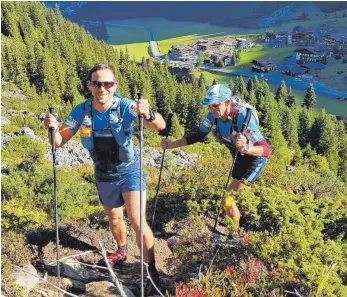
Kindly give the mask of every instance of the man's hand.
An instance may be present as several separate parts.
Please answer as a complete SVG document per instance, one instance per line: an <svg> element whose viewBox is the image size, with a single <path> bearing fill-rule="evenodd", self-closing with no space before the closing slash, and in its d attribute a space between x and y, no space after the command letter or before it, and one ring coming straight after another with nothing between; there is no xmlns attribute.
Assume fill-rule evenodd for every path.
<svg viewBox="0 0 347 297"><path fill-rule="evenodd" d="M137 110L136 110L138 115L143 115L145 119L149 117L149 104L148 100L144 99L138 99L137 102Z"/></svg>
<svg viewBox="0 0 347 297"><path fill-rule="evenodd" d="M236 148L241 154L245 154L247 151L246 147L247 145L247 138L244 136L239 132L237 135L236 142Z"/></svg>
<svg viewBox="0 0 347 297"><path fill-rule="evenodd" d="M44 124L47 129L52 128L55 130L53 131L57 131L59 126L59 123L57 119L58 116L57 113L53 113L55 114L47 114L44 120Z"/></svg>
<svg viewBox="0 0 347 297"><path fill-rule="evenodd" d="M161 145L161 146L165 151L165 149L169 149L173 147L171 147L172 141L168 138L162 138Z"/></svg>

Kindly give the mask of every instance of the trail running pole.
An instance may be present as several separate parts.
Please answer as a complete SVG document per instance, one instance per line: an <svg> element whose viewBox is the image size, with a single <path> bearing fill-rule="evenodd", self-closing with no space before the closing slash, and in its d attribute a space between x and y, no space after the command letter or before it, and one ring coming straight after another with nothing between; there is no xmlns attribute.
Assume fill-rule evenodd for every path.
<svg viewBox="0 0 347 297"><path fill-rule="evenodd" d="M142 181L143 167L142 169L143 163L142 165L143 159L143 115L138 115L139 119L140 137L140 254L141 276L141 297L144 297L144 270L143 249L144 251L143 235L144 205L142 189ZM138 93L138 97L139 99L143 99L143 95L142 93Z"/></svg>
<svg viewBox="0 0 347 297"><path fill-rule="evenodd" d="M60 260L59 245L59 221L58 210L57 191L56 170L56 152L55 141L54 132L55 134L54 128L49 128L50 136L51 136L52 150L53 170L54 191L53 200L54 200L55 210L55 219L56 239L56 251L57 269L58 285L60 288L60 263L59 258ZM49 114L54 114L54 109L50 107L49 110Z"/></svg>
<svg viewBox="0 0 347 297"><path fill-rule="evenodd" d="M224 204L225 197L227 190L227 189L235 164L238 155L238 151L236 147L235 149L235 152L233 158L232 164L230 170L226 185L225 186L220 204L214 226L212 232L214 233L216 229L216 228L223 204ZM241 134L244 135L246 129L249 123L251 114L251 108L247 108L247 113L242 125Z"/></svg>
<svg viewBox="0 0 347 297"><path fill-rule="evenodd" d="M156 211L157 204L157 200L160 184L163 165L166 149L164 149L162 157L160 171L159 178L156 190L156 192L154 200L154 208L152 220L151 224L151 228L152 228L154 223ZM173 115L171 112L168 116L167 124L165 129L159 132L159 135L163 136L167 138L170 134L171 129L172 125L172 119Z"/></svg>

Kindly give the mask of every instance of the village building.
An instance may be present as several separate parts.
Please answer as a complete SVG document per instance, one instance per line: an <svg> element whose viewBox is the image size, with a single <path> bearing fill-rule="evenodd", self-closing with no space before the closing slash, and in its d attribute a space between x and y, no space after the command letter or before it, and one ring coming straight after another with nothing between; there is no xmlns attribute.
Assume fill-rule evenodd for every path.
<svg viewBox="0 0 347 297"><path fill-rule="evenodd" d="M347 49L347 34L343 33L340 33L336 34L329 34L325 36L325 42L327 46L339 51L346 51Z"/></svg>
<svg viewBox="0 0 347 297"><path fill-rule="evenodd" d="M213 54L211 57L211 63L217 64L220 61L222 61L225 66L232 65L233 63L233 56L226 54L223 53L219 54Z"/></svg>
<svg viewBox="0 0 347 297"><path fill-rule="evenodd" d="M267 58L262 58L255 60L254 59L251 63L252 67L252 71L261 72L267 72L276 71L277 69L277 65L276 61L273 58L269 57L265 57Z"/></svg>
<svg viewBox="0 0 347 297"><path fill-rule="evenodd" d="M300 76L306 72L306 70L302 67L296 64L291 64L287 65L283 65L282 72L283 73L287 75L289 75L295 77Z"/></svg>
<svg viewBox="0 0 347 297"><path fill-rule="evenodd" d="M233 44L224 40L220 40L208 38L206 39L200 39L196 42L189 44L192 46L196 48L196 50L204 52L210 52L211 54L218 51L229 50L233 49L234 48Z"/></svg>
<svg viewBox="0 0 347 297"><path fill-rule="evenodd" d="M286 40L284 39L275 39L270 41L268 46L271 48L280 48L285 46L286 44Z"/></svg>
<svg viewBox="0 0 347 297"><path fill-rule="evenodd" d="M292 38L292 33L288 33L287 38L287 44L290 45L293 43Z"/></svg>
<svg viewBox="0 0 347 297"><path fill-rule="evenodd" d="M325 65L321 63L316 62L314 63L307 63L302 65L301 67L307 70L306 71L306 72L313 75L317 75L319 72L325 68Z"/></svg>
<svg viewBox="0 0 347 297"><path fill-rule="evenodd" d="M326 48L318 48L302 47L304 48L299 48L294 51L296 54L296 63L301 64L312 62L317 62L326 63L327 58L331 57L331 52Z"/></svg>
<svg viewBox="0 0 347 297"><path fill-rule="evenodd" d="M254 45L254 43L248 41L247 39L243 38L236 38L236 42L237 42L235 46L235 48L240 49L252 48Z"/></svg>
<svg viewBox="0 0 347 297"><path fill-rule="evenodd" d="M170 51L174 56L175 59L179 61L187 61L196 62L198 59L198 57L195 51L192 47L181 44L176 44L174 45L173 45Z"/></svg>
<svg viewBox="0 0 347 297"><path fill-rule="evenodd" d="M301 31L299 32L293 32L291 37L292 43L292 44L303 45L301 46L309 45L311 42L313 38L313 31Z"/></svg>

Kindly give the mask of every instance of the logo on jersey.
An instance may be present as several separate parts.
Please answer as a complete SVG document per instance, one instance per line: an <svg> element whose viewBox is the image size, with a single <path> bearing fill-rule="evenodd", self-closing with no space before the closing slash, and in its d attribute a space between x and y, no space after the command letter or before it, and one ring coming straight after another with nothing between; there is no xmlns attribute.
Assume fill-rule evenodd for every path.
<svg viewBox="0 0 347 297"><path fill-rule="evenodd" d="M67 120L65 121L65 125L69 127L69 128L73 130L77 127L78 123L72 116L69 116Z"/></svg>
<svg viewBox="0 0 347 297"><path fill-rule="evenodd" d="M136 105L135 103L131 103L129 107L130 111L130 112L133 116L137 116Z"/></svg>
<svg viewBox="0 0 347 297"><path fill-rule="evenodd" d="M110 122L114 123L118 121L119 121L118 117L115 112L111 112L109 116L109 118Z"/></svg>
<svg viewBox="0 0 347 297"><path fill-rule="evenodd" d="M245 134L246 137L250 142L251 143L253 144L259 141L259 139L255 134L253 130L249 128L247 128L245 132L246 136Z"/></svg>

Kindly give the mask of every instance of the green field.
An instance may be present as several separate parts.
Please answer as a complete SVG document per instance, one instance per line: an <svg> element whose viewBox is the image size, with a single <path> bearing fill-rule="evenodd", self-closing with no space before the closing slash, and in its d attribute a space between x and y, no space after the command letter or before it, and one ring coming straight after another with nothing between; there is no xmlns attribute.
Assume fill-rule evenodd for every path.
<svg viewBox="0 0 347 297"><path fill-rule="evenodd" d="M154 32L156 41L158 41L176 38L183 36L195 35L199 38L206 35L214 35L218 36L236 34L245 35L243 34L259 33L265 31L264 29L248 29L216 26L205 23L189 22L175 22L160 18L149 18L145 19L130 19L108 22L111 24L116 24L124 26L134 26L150 28ZM108 43L116 45L144 42L149 40L149 35L147 31L143 29L138 29L130 27L117 27L109 25L105 25L109 36Z"/></svg>
<svg viewBox="0 0 347 297"><path fill-rule="evenodd" d="M272 57L277 62L282 62L285 57L291 55L296 48L295 46L287 46L280 48L270 48L266 46L259 44L257 44L252 48L244 50L241 52L240 61L238 65L236 66L231 66L226 68L237 70L247 70L251 69L249 64L252 60L257 59L264 57Z"/></svg>
<svg viewBox="0 0 347 297"><path fill-rule="evenodd" d="M130 57L131 59L135 58L135 61L141 61L143 56L146 59L150 58L150 46L149 42L145 42L141 43L135 43L123 45L115 45L114 47L119 50L121 49L125 51L126 49L127 47L130 55Z"/></svg>

